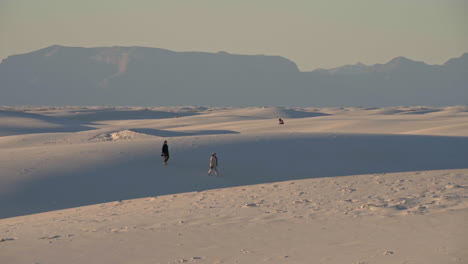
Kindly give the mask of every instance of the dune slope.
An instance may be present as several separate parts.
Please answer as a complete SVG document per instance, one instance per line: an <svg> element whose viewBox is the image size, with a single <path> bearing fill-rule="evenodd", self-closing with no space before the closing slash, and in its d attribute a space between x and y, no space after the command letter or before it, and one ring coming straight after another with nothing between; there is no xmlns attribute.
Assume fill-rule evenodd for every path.
<svg viewBox="0 0 468 264"><path fill-rule="evenodd" d="M448 107L336 108L246 108L172 107L156 108L52 107L0 108L0 263L333 263L465 263L468 259L466 252L468 204L468 108L464 106ZM219 155L221 177L207 176L209 155L214 151ZM160 150L163 140L168 140L171 155L168 166L161 165ZM286 120L284 125L278 125L278 116Z"/></svg>
<svg viewBox="0 0 468 264"><path fill-rule="evenodd" d="M244 263L464 263L468 258L465 248L467 242L468 226L465 220L468 215L468 169L460 170L425 171L407 173L379 174L299 180L144 198L135 200L125 200L22 217L10 218L0 221L0 259L5 263Z"/></svg>

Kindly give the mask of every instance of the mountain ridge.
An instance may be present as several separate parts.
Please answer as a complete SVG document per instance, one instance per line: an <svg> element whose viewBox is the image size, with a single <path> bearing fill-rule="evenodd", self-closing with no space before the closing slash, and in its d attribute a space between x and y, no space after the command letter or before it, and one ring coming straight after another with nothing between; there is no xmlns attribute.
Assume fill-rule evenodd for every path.
<svg viewBox="0 0 468 264"><path fill-rule="evenodd" d="M329 69L320 69L302 73L294 62L281 56L252 55L241 55L224 52L213 53L201 52L177 52L164 49L134 46L130 47L121 46L88 48L54 45L33 52L9 56L0 63L0 88L2 92L0 104L17 105L199 105L230 106L256 106L260 105L281 106L315 105L320 106L384 106L407 105L443 105L468 104L468 52L457 58L452 58L442 65L430 65L403 57L397 57L384 64L365 65L361 63Z"/></svg>
<svg viewBox="0 0 468 264"><path fill-rule="evenodd" d="M367 65L360 62L353 64L349 64L333 68L327 69L322 69L322 68L311 71L314 72L333 74L365 74L373 72L389 72L397 68L416 66L424 67L429 68L434 68L441 67L453 64L459 64L468 65L468 53L463 53L460 57L456 58L452 58L443 64L437 64L431 65L421 61L417 61L409 59L403 56L399 56L394 58L390 60L386 63L381 64L379 63L371 65Z"/></svg>
<svg viewBox="0 0 468 264"><path fill-rule="evenodd" d="M108 47L104 46L96 47L82 47L74 46L52 45L47 47L30 52L19 54L14 54L9 56L1 61L0 64L9 59L16 56L39 54L42 53L47 52L46 56L51 55L56 52L57 49L83 49L96 50L105 49L109 50L112 49L116 50L123 49L143 49L156 50L163 52L176 54L194 54L217 55L228 55L252 57L268 57L279 58L291 62L298 68L296 64L293 61L281 56L275 55L257 55L235 54L224 51L213 52L191 51L174 51L167 49L153 47L137 46L112 46ZM460 57L449 58L444 64L428 64L422 61L418 61L410 59L404 56L398 56L391 59L386 63L377 63L369 65L358 62L354 64L347 64L340 66L329 68L319 68L309 71L300 71L303 72L330 71L346 67L356 66L361 67L370 67L380 65L396 64L417 63L421 65L434 66L445 66L459 60L466 62L468 62L468 52L464 52Z"/></svg>

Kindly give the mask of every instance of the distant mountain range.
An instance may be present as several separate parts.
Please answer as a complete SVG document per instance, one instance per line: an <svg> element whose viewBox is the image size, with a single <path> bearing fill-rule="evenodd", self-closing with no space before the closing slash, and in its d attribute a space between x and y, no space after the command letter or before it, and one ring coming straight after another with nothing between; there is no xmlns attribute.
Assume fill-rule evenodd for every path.
<svg viewBox="0 0 468 264"><path fill-rule="evenodd" d="M461 70L467 73L468 69L468 53L464 53L460 58L452 58L443 65L429 65L423 62L415 61L402 57L397 57L385 64L377 64L369 66L361 63L358 63L354 65L347 65L327 70L323 69L316 70L315 72L323 73L331 75L359 75L377 73L387 73L419 71L428 71L447 70L449 69L454 71Z"/></svg>
<svg viewBox="0 0 468 264"><path fill-rule="evenodd" d="M301 72L293 61L277 56L249 55L238 55L226 53L178 52L155 48L137 47L111 47L89 48L52 46L30 53L10 56L0 63L0 104L7 105L121 105L148 106L173 105L254 106L343 106L450 105L468 104L468 53L449 60L443 65L430 65L399 56L385 64L365 65L360 63L331 69L321 69L309 72Z"/></svg>

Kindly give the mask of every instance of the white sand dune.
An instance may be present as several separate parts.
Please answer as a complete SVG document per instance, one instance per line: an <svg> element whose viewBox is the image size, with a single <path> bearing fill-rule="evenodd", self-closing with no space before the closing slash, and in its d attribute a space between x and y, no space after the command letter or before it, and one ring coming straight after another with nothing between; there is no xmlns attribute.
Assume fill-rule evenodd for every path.
<svg viewBox="0 0 468 264"><path fill-rule="evenodd" d="M468 259L466 249L468 229L465 219L468 213L468 106L447 107L337 108L209 108L203 107L135 108L72 107L3 109L0 114L0 209L0 263L176 263L183 262L206 263L465 263ZM221 178L207 176L209 155L218 152ZM159 154L163 140L168 140L171 154L168 166L162 166ZM277 125L278 117L285 119L285 125Z"/></svg>
<svg viewBox="0 0 468 264"><path fill-rule="evenodd" d="M306 111L299 109L290 108L274 107L253 107L249 108L233 109L215 113L212 115L228 117L229 116L234 116L239 117L245 119L266 119L289 118L303 118L321 116L328 115L323 113L317 112L312 112Z"/></svg>
<svg viewBox="0 0 468 264"><path fill-rule="evenodd" d="M34 215L0 220L2 234L0 257L3 263L243 263L464 263L468 256L466 249L468 230L467 169L406 173L380 174L300 180L144 198L135 200L125 200Z"/></svg>
<svg viewBox="0 0 468 264"><path fill-rule="evenodd" d="M196 115L197 113L193 111L186 110L176 111L162 111L149 108L105 108L103 109L89 109L73 110L65 112L63 111L54 111L56 115L70 119L75 120L94 122L114 120L128 120L151 119L161 119Z"/></svg>

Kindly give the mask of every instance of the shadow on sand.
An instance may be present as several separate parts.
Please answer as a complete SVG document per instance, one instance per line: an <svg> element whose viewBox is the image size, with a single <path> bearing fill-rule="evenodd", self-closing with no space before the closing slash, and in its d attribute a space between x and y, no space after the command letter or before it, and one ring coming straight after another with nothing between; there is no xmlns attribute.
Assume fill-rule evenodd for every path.
<svg viewBox="0 0 468 264"><path fill-rule="evenodd" d="M67 118L71 120L77 120L89 122L109 121L122 120L129 120L152 119L162 119L183 117L188 116L199 115L199 113L186 111L187 112L171 112L151 110L127 110L105 109L99 109L97 110L84 110L76 111L76 114Z"/></svg>
<svg viewBox="0 0 468 264"><path fill-rule="evenodd" d="M217 143L209 141L194 147L185 143L178 147L174 142L168 166L160 166L159 149L146 148L140 153L130 153L102 163L84 166L79 169L35 175L35 179L24 183L12 193L0 193L0 218L9 217L119 200L138 198L159 195L272 182L313 178L410 171L453 169L468 168L468 137L415 136L411 135L302 135L288 138L276 137L249 138L242 141ZM219 155L221 179L207 176L209 154L215 150ZM150 130L149 133L160 133Z"/></svg>
<svg viewBox="0 0 468 264"><path fill-rule="evenodd" d="M137 128L135 129L128 129L131 131L139 133L153 136L164 137L172 137L191 136L208 135L229 134L239 134L239 132L227 130L207 130L197 131L185 132L187 131L182 132L176 131L162 130L146 128Z"/></svg>
<svg viewBox="0 0 468 264"><path fill-rule="evenodd" d="M4 136L26 134L48 133L77 132L90 130L94 130L96 128L89 127L84 125L89 125L89 123L85 122L70 120L64 118L47 116L33 113L28 113L17 111L8 111L0 110L0 120L3 118L11 119L13 121L9 121L0 123L0 136ZM20 125L24 122L32 122L29 126Z"/></svg>

